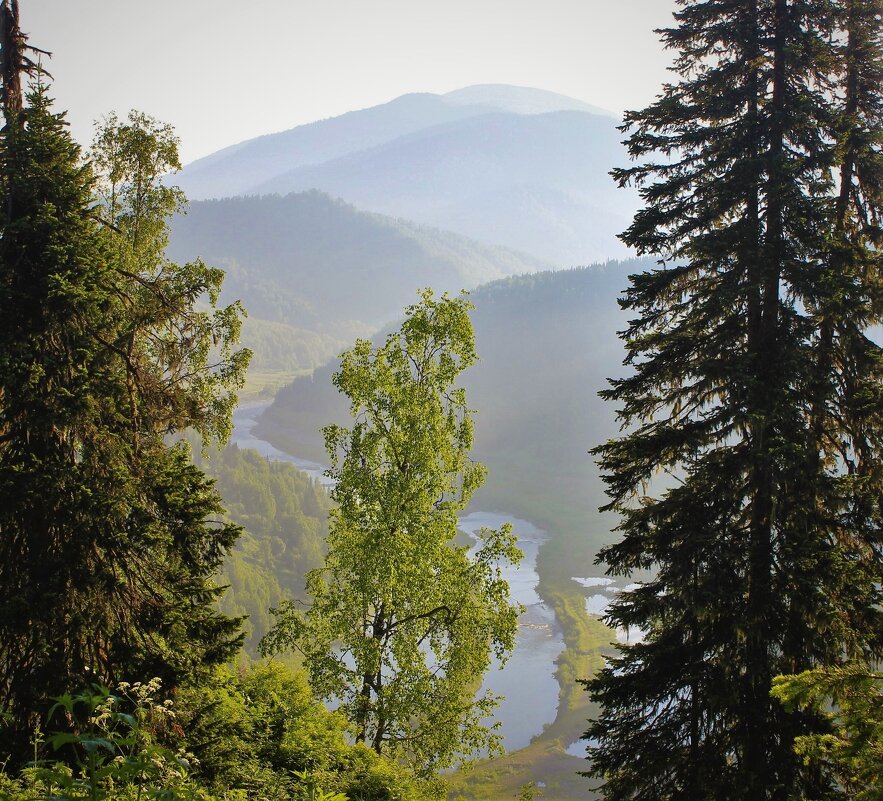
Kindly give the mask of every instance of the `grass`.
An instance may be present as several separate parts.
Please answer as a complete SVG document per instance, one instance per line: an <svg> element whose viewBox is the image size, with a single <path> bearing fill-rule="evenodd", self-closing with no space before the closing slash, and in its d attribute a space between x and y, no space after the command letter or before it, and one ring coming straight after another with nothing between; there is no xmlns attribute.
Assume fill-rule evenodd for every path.
<svg viewBox="0 0 883 801"><path fill-rule="evenodd" d="M291 383L296 377L309 374L312 370L284 371L260 371L249 369L246 374L245 385L239 392L239 401L271 400L279 389Z"/></svg>

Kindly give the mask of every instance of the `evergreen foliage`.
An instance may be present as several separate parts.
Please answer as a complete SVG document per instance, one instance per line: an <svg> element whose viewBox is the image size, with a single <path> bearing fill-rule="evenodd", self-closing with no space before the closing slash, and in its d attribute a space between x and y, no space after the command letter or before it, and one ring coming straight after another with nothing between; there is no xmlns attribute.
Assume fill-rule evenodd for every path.
<svg viewBox="0 0 883 801"><path fill-rule="evenodd" d="M256 657L259 642L272 626L271 608L280 606L291 597L306 601L305 578L308 572L321 566L324 557L330 505L327 490L290 464L269 461L255 451L239 449L236 445L230 445L220 453L196 459L201 468L217 482L216 487L223 500L227 517L242 528L239 540L224 561L217 580L227 587L218 604L219 610L232 617L245 617L243 628L246 634L244 645L247 656Z"/></svg>
<svg viewBox="0 0 883 801"><path fill-rule="evenodd" d="M503 659L513 646L518 610L508 603L508 586L500 573L500 563L521 558L510 530L484 530L473 555L456 543L457 515L484 479L484 469L469 459L472 425L463 390L453 386L459 374L476 360L467 303L464 297L435 299L425 290L419 303L410 307L402 327L376 348L364 340L344 355L333 383L350 399L353 428L330 425L324 431L336 484L325 565L307 576L312 603L305 615L289 603L277 613L277 623L261 647L267 653L295 646L302 652L316 692L325 699L334 699L355 727L357 741L412 765L418 776L427 777L463 757L496 746L498 738L481 723L495 703L487 693L476 699L475 690L493 655Z"/></svg>
<svg viewBox="0 0 883 801"><path fill-rule="evenodd" d="M842 666L806 671L798 675L781 676L774 678L773 695L791 709L812 709L830 719L830 731L799 737L795 742L796 753L809 765L815 765L835 776L843 797L857 801L881 801L883 797L883 674L859 662L852 662Z"/></svg>
<svg viewBox="0 0 883 801"><path fill-rule="evenodd" d="M159 187L158 176L178 162L171 132L136 114L127 127L112 121L101 132L109 144L99 187L115 186L116 196L96 195L92 172L68 134L62 115L54 113L44 87L36 85L20 119L9 119L0 139L0 491L0 710L12 717L0 749L23 759L28 735L52 703L48 699L95 680L107 683L157 676L169 690L230 658L239 645L238 623L213 609L219 592L212 579L238 534L236 525L217 523L222 507L211 482L192 464L187 446L165 444L164 436L190 426L209 437L225 437L235 397L228 391L241 382L248 354L233 351L240 313L238 307L214 308L223 274L199 264L178 266L164 260L165 219L180 197ZM208 296L208 311L198 306Z"/></svg>
<svg viewBox="0 0 883 801"><path fill-rule="evenodd" d="M655 104L626 116L631 156L649 161L613 172L619 183L637 183L647 204L621 238L641 254L662 256L662 267L634 276L621 304L635 316L624 335L632 375L614 381L603 396L620 404L620 420L631 432L597 449L613 510L621 514L623 539L601 553L614 575L652 569L655 576L612 606L610 623L646 630L645 642L623 648L588 688L604 710L590 728L592 768L610 799L770 799L830 797L837 783L827 772L806 766L793 752L794 740L824 730L825 722L815 710L787 711L769 697L773 676L838 663L846 656L880 654L881 351L866 334L880 319L880 4L874 0L821 1L809 0L681 0L675 27L661 32L667 46L678 51L679 83L666 86Z"/></svg>

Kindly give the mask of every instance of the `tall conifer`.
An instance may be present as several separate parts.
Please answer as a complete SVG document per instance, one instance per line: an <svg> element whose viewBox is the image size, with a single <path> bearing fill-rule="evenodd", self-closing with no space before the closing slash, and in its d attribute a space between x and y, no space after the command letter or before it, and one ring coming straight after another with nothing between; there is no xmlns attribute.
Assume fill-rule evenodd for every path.
<svg viewBox="0 0 883 801"><path fill-rule="evenodd" d="M0 729L0 753L26 759L30 729L51 705L50 697L96 682L161 678L169 689L228 659L239 645L238 623L212 608L219 591L211 580L238 530L220 522L220 499L207 478L192 465L185 447L167 445L165 436L189 426L223 436L231 400L224 391L241 379L248 355L228 350L237 333L239 309L198 310L195 305L207 294L214 307L222 275L199 264L181 267L167 263L160 252L122 258L127 249L120 226L108 226L96 204L92 174L67 130L63 116L53 112L44 87L38 84L21 109L13 108L0 137L0 208L0 711L7 725ZM220 362L208 361L213 345L220 350Z"/></svg>
<svg viewBox="0 0 883 801"><path fill-rule="evenodd" d="M848 71L862 63L849 39L849 10L868 10L878 20L864 34L879 38L879 3L814 0L681 0L675 27L661 32L664 42L678 52L679 83L667 86L653 106L626 116L631 156L652 161L614 172L620 183L637 182L647 204L622 238L641 253L661 256L661 269L634 276L622 304L635 316L624 336L632 375L614 382L604 396L621 404L621 418L630 433L597 449L613 508L622 515L623 539L600 554L615 574L647 569L655 576L612 606L611 623L645 629L645 642L625 648L589 686L604 711L591 728L593 767L610 799L772 799L825 797L832 787L829 778L803 766L792 752L793 739L819 725L808 715L787 714L769 695L773 675L839 661L847 649L872 650L879 645L879 523L871 477L857 478L854 463L861 458L871 474L879 469L879 391L867 383L857 362L879 365L879 352L864 333L880 317L874 251L867 248L871 225L850 241L838 192L839 173L855 188L846 164L861 148L865 165L879 158L879 142L866 134L879 128L879 119L849 112ZM851 222L872 205L867 190L845 189ZM855 383L847 402L843 384Z"/></svg>

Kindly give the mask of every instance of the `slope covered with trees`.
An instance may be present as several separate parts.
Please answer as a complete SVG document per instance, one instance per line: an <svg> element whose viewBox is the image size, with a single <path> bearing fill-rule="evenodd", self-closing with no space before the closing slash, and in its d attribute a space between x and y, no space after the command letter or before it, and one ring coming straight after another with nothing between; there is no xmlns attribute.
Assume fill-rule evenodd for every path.
<svg viewBox="0 0 883 801"><path fill-rule="evenodd" d="M364 209L453 231L489 244L512 248L561 267L628 255L616 238L638 206L636 192L616 190L606 172L625 157L614 115L577 100L542 90L511 86L489 85L470 87L443 95L406 95L388 103L241 143L185 167L180 184L195 198L298 192L317 188Z"/></svg>
<svg viewBox="0 0 883 801"><path fill-rule="evenodd" d="M218 603L219 609L232 617L246 617L242 627L246 634L244 648L249 657L256 657L259 641L269 630L273 620L270 610L293 598L306 601L306 574L321 565L325 553L330 505L326 489L290 464L267 460L255 451L231 445L220 452L213 451L206 455L194 454L195 461L215 482L215 488L223 500L226 517L243 528L236 544L227 556L216 580L226 588Z"/></svg>
<svg viewBox="0 0 883 801"><path fill-rule="evenodd" d="M358 336L367 336L394 319L422 285L453 292L504 276L544 268L543 262L505 249L486 246L451 233L361 211L316 191L284 196L251 197L192 203L185 214L174 219L168 254L175 259L202 258L226 269L224 299L241 300L250 313L243 330L244 341L255 353L253 365L260 370L314 368L343 350Z"/></svg>
<svg viewBox="0 0 883 801"><path fill-rule="evenodd" d="M624 155L614 119L580 111L565 110L534 115L491 113L424 129L385 144L318 164L300 167L252 189L258 193L301 191L316 188L368 210L454 231L486 243L507 246L564 267L593 260L625 256L628 250L614 239L636 207L633 192L616 192L605 173Z"/></svg>

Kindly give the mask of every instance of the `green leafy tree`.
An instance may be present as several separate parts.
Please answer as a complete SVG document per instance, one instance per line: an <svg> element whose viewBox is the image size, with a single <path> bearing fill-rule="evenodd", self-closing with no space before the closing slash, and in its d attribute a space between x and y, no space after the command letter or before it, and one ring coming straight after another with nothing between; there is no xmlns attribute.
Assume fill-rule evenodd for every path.
<svg viewBox="0 0 883 801"><path fill-rule="evenodd" d="M49 698L94 681L109 684L158 676L169 691L230 657L239 645L238 623L212 608L219 592L212 579L239 530L220 522L221 500L182 444L168 446L165 436L190 426L209 436L223 437L248 354L231 350L238 330L239 309L214 309L222 275L199 265L172 266L161 255L169 204L157 174L178 162L164 131L141 118L138 145L150 167L124 167L113 173L120 186L117 206L100 201L90 165L84 165L60 115L53 112L44 86L37 82L22 113L10 112L0 141L0 345L0 709L11 717L0 750L24 759L28 731L51 705ZM127 143L130 130L105 127L107 138Z"/></svg>
<svg viewBox="0 0 883 801"><path fill-rule="evenodd" d="M408 308L404 325L377 348L362 340L344 355L333 383L350 399L354 425L349 429L331 425L324 430L335 485L327 555L324 566L307 576L312 605L304 615L290 604L277 613L277 625L262 644L266 653L295 645L304 655L314 689L326 699L334 699L355 727L357 741L412 764L420 776L428 776L464 756L494 747L499 739L482 722L496 702L489 694L474 696L493 653L502 660L513 646L518 610L511 603L499 565L521 558L509 528L483 531L474 553L456 543L457 517L485 476L483 468L468 458L474 432L463 389L453 387L459 373L476 360L468 303L464 297L435 299L425 290L419 303Z"/></svg>
<svg viewBox="0 0 883 801"><path fill-rule="evenodd" d="M867 328L879 321L880 139L879 2L680 0L675 27L661 32L667 46L679 52L675 67L681 78L646 109L626 115L630 153L645 162L613 172L621 183L636 182L647 204L621 238L641 254L661 256L661 268L634 276L621 304L634 315L624 336L632 375L615 381L603 397L619 402L626 435L597 449L613 509L621 514L623 539L600 554L615 575L650 570L654 577L612 605L610 623L645 630L644 642L625 647L588 686L604 710L590 728L592 775L602 778L608 799L773 799L828 796L837 780L805 765L793 754L793 741L823 729L826 721L814 710L789 711L769 698L773 676L841 662L845 654L879 653L880 643L880 411L880 350L867 336Z"/></svg>
<svg viewBox="0 0 883 801"><path fill-rule="evenodd" d="M883 797L883 675L858 661L842 666L806 671L800 674L775 677L772 694L791 711L808 709L830 720L830 731L797 737L794 750L809 765L814 765L832 773L836 778L843 797L857 801L881 801Z"/></svg>
<svg viewBox="0 0 883 801"><path fill-rule="evenodd" d="M249 350L235 350L244 311L238 302L225 307L217 306L225 274L220 269L208 267L199 260L181 265L165 258L171 216L186 210L186 200L180 189L163 185L162 176L180 169L176 138L171 127L133 110L125 123L111 114L98 125L89 159L96 173L97 214L117 279L115 290L122 308L124 330L109 344L126 365L129 413L134 436L141 430L169 433L191 427L204 437L227 439L237 395L226 390L239 385L250 357Z"/></svg>
<svg viewBox="0 0 883 801"><path fill-rule="evenodd" d="M413 801L439 797L439 782L416 780L405 768L376 753L363 744L352 744L350 727L340 711L331 711L316 699L303 673L272 659L243 671L220 667L212 681L192 689L180 698L179 719L187 734L187 750L194 754L197 778L212 792L237 791L269 801L308 798L311 792L341 793L353 801Z"/></svg>

